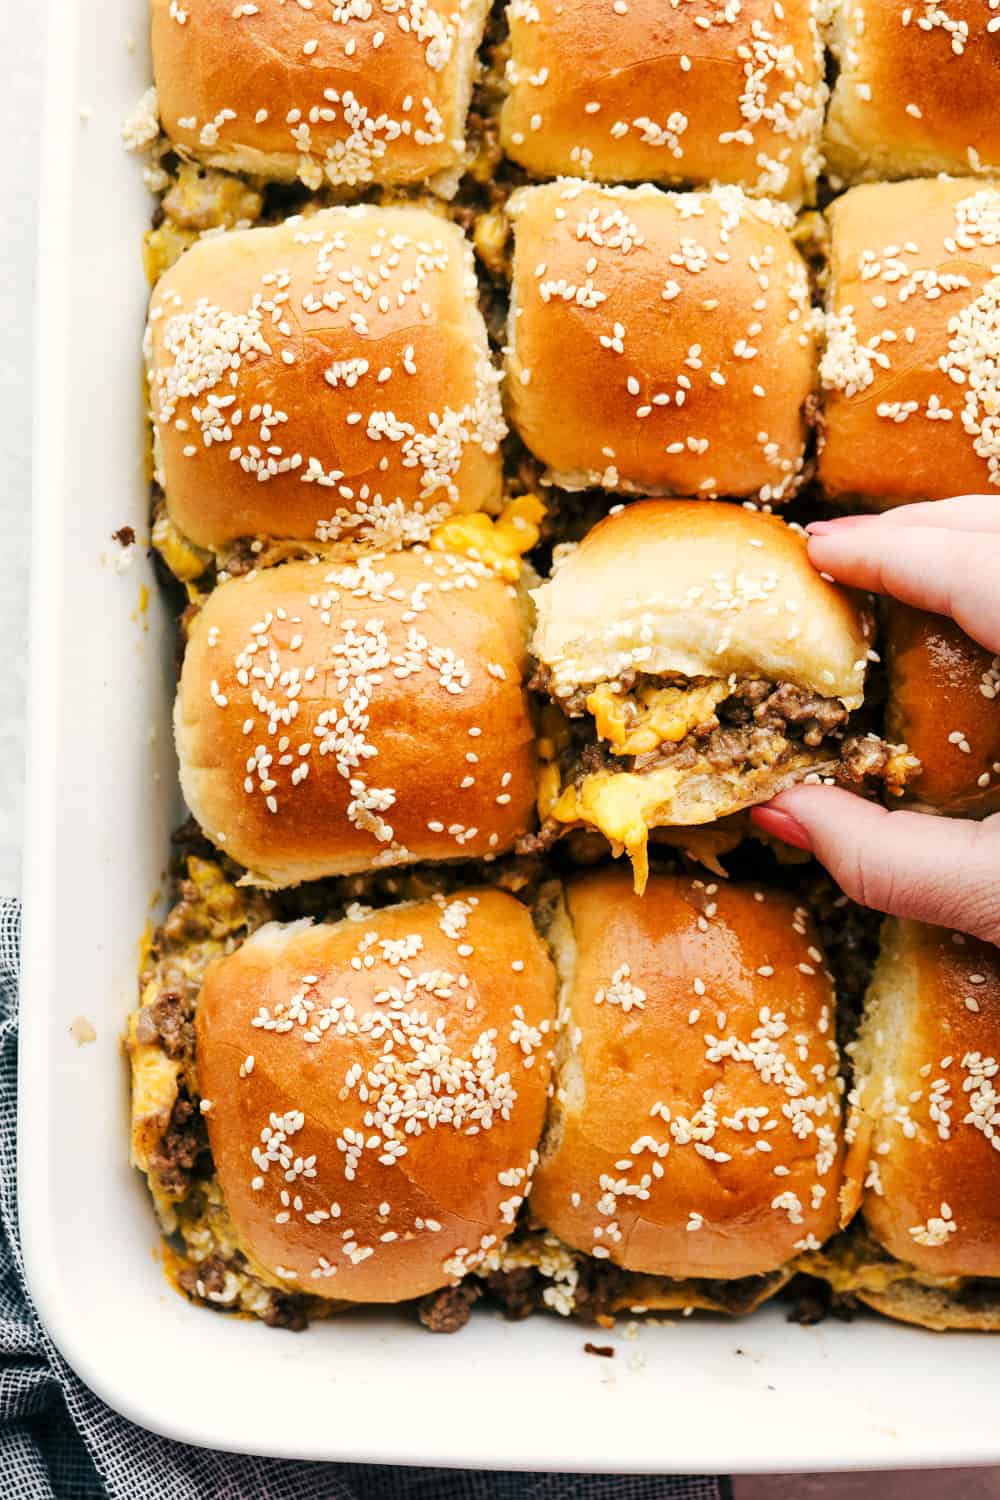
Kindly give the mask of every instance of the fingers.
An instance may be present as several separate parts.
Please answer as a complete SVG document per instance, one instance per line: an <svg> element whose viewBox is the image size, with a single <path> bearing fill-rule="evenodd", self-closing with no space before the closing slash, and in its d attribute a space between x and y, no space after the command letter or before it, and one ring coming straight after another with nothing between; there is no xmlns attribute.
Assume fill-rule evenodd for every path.
<svg viewBox="0 0 1000 1500"><path fill-rule="evenodd" d="M891 812L840 789L817 786L800 786L788 790L764 806L753 810L753 821L761 830L798 847L811 849L844 892L855 902L879 911L960 930L993 943L1000 942L1000 814L981 823L932 817L904 811Z"/></svg>
<svg viewBox="0 0 1000 1500"><path fill-rule="evenodd" d="M815 567L843 584L891 596L919 609L952 617L966 633L990 651L1000 651L1000 607L997 602L996 583L1000 568L1000 525L993 533L938 527L923 521L912 525L880 516L865 516L814 524L809 530L809 557ZM972 513L972 500L963 514L968 518ZM943 509L952 502L938 502Z"/></svg>
<svg viewBox="0 0 1000 1500"><path fill-rule="evenodd" d="M992 533L1000 535L1000 494L995 496L981 495L960 496L940 501L927 502L898 506L876 517L887 525L908 526L919 526L938 529Z"/></svg>

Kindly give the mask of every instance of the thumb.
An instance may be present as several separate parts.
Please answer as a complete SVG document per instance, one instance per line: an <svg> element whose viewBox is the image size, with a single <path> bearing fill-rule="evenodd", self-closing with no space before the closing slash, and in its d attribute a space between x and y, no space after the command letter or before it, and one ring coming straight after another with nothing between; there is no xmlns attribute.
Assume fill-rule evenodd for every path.
<svg viewBox="0 0 1000 1500"><path fill-rule="evenodd" d="M1000 945L1000 815L978 822L942 818L906 811L891 811L835 787L795 786L752 812L753 823L762 831L814 854L853 901L878 911L956 929Z"/></svg>

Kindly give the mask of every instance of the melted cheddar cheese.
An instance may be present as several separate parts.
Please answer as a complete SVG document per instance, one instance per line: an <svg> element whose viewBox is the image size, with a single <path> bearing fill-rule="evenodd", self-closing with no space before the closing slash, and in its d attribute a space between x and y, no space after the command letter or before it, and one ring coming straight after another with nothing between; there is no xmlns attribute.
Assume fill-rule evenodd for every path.
<svg viewBox="0 0 1000 1500"><path fill-rule="evenodd" d="M160 510L154 521L151 534L152 544L176 578L185 583L193 582L205 572L211 561L211 553L195 545L179 531L165 510Z"/></svg>
<svg viewBox="0 0 1000 1500"><path fill-rule="evenodd" d="M648 877L648 829L656 824L658 807L673 797L685 773L677 768L665 767L640 774L624 772L598 771L588 776L578 785L564 788L549 809L548 816L566 824L582 822L597 829L610 841L615 857L625 851L633 864L636 893L643 894ZM714 815L714 809L706 803L706 820Z"/></svg>
<svg viewBox="0 0 1000 1500"><path fill-rule="evenodd" d="M713 717L716 708L730 692L728 680L710 680L691 686L648 684L629 694L623 694L611 683L600 683L587 698L587 710L594 718L598 737L608 742L617 755L636 756L653 752L664 742L678 743L695 728Z"/></svg>
<svg viewBox="0 0 1000 1500"><path fill-rule="evenodd" d="M430 541L431 549L465 555L491 568L504 579L515 583L520 575L522 557L537 544L546 507L536 495L525 494L508 502L499 517L493 518L481 512L454 516L433 531Z"/></svg>

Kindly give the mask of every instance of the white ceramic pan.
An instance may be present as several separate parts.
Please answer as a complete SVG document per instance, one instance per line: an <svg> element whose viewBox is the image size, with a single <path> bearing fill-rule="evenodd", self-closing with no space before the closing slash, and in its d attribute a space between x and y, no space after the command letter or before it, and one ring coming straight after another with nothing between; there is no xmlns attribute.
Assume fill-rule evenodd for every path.
<svg viewBox="0 0 1000 1500"><path fill-rule="evenodd" d="M456 1338L436 1338L390 1315L344 1316L298 1336L191 1307L168 1287L155 1253L157 1233L143 1183L127 1162L127 1079L118 1039L134 993L138 937L160 892L170 829L180 816L169 727L169 633L144 556L118 574L112 532L126 522L147 537L139 340L146 296L138 243L151 209L138 166L120 147L120 122L148 83L145 0L54 0L42 216L31 679L29 829L21 1057L21 1214L28 1273L39 1313L67 1359L103 1398L137 1422L191 1443L290 1456L483 1466L618 1470L774 1470L999 1462L998 1344L976 1335L938 1337L871 1319L806 1329L788 1325L780 1305L741 1323L691 1319L643 1329L634 1342L612 1334L614 1361L585 1356L586 1330L551 1317L511 1326L486 1313ZM98 1040L80 1047L70 1029L80 1015L93 1022Z"/></svg>

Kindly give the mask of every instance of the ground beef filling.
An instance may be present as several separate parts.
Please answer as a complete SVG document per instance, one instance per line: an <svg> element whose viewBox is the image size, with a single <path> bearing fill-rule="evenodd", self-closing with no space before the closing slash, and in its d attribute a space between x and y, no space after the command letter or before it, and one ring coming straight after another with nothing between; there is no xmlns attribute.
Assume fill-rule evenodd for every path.
<svg viewBox="0 0 1000 1500"><path fill-rule="evenodd" d="M707 764L717 770L766 767L779 763L786 754L801 747L829 749L830 759L839 762L834 774L853 785L884 776L893 750L875 735L844 735L851 714L839 700L825 698L789 683L775 684L763 679L735 680L730 693L713 712L679 741L665 741L650 753L632 757L617 756L603 741L596 740L587 707L588 688L560 698L553 693L549 669L539 666L530 686L551 696L571 721L570 741L563 749L560 762L564 784L578 784L595 771L645 771L667 765L682 771ZM655 679L643 679L631 671L618 680L623 696L646 684L664 686Z"/></svg>
<svg viewBox="0 0 1000 1500"><path fill-rule="evenodd" d="M478 1300L482 1289L473 1281L467 1280L456 1286L443 1288L421 1298L417 1304L419 1320L425 1328L434 1333L454 1333L463 1328L469 1321L473 1304Z"/></svg>
<svg viewBox="0 0 1000 1500"><path fill-rule="evenodd" d="M634 1280L631 1274L605 1261L580 1256L578 1280L573 1293L573 1318L589 1325L621 1313L623 1300L629 1298ZM535 1267L518 1267L492 1272L485 1278L483 1293L487 1301L499 1308L508 1320L519 1321L546 1309L545 1292L552 1283ZM719 1311L738 1316L751 1310L770 1292L777 1289L783 1278L781 1272L730 1280L693 1279L676 1285L689 1288L692 1299L709 1301ZM664 1289L670 1285L668 1278L663 1278Z"/></svg>
<svg viewBox="0 0 1000 1500"><path fill-rule="evenodd" d="M220 1311L230 1311L232 1304L225 1299L230 1271L246 1274L246 1259L237 1251L229 1261L219 1254L212 1254L197 1264L185 1266L178 1274L177 1283L187 1296ZM261 1316L267 1326L298 1332L306 1330L309 1323L307 1302L303 1295L271 1289L266 1307Z"/></svg>
<svg viewBox="0 0 1000 1500"><path fill-rule="evenodd" d="M143 1007L137 1018L135 1034L136 1041L141 1044L157 1044L170 1059L187 1064L194 1058L194 1026L193 1022L194 1004L193 986L188 985L186 994L180 989L168 989L152 1003Z"/></svg>
<svg viewBox="0 0 1000 1500"><path fill-rule="evenodd" d="M180 1201L185 1197L190 1187L193 1172L200 1157L208 1148L207 1136L200 1111L183 1089L174 1104L169 1125L149 1158L149 1168L161 1193L172 1201Z"/></svg>

